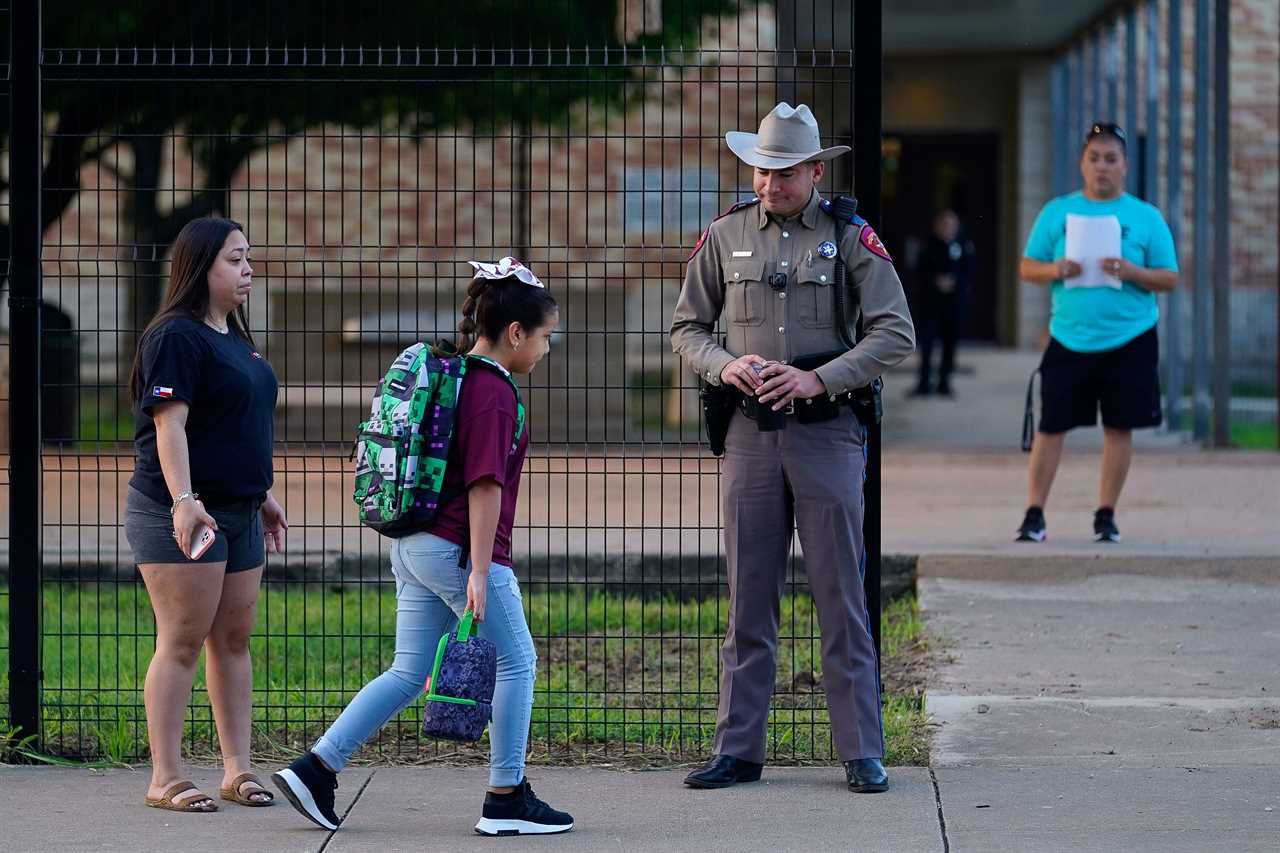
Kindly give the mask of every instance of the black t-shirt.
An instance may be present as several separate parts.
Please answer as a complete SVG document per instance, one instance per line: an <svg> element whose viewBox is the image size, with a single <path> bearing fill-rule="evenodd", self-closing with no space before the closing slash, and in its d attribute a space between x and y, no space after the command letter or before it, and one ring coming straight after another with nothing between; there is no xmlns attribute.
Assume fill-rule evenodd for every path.
<svg viewBox="0 0 1280 853"><path fill-rule="evenodd" d="M263 496L272 484L273 416L278 387L275 374L265 359L233 331L223 335L202 322L183 317L167 321L148 334L142 344L141 373L143 395L135 408L135 445L137 457L131 485L156 501L167 504L171 499L158 458L153 407L168 401L184 401L190 406L186 428L193 491L210 504Z"/></svg>

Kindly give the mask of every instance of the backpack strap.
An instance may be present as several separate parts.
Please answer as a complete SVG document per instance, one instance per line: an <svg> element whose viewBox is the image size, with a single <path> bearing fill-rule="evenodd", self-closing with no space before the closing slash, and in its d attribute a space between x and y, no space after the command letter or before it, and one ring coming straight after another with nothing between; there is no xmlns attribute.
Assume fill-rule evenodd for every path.
<svg viewBox="0 0 1280 853"><path fill-rule="evenodd" d="M501 375L506 379L515 397L517 412L517 425L512 444L512 452L516 449L520 440L523 435L526 421L526 412L518 385L507 368L486 356L469 354L464 357L469 365L472 361L482 364Z"/></svg>

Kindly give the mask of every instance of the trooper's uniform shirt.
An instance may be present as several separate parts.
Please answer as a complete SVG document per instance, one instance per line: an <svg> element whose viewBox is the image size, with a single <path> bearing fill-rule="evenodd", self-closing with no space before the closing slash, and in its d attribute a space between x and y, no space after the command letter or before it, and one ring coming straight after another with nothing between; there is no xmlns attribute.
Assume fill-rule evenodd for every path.
<svg viewBox="0 0 1280 853"><path fill-rule="evenodd" d="M783 363L805 356L844 348L836 321L832 286L835 281L837 220L821 208L827 204L815 190L803 211L786 221L768 213L758 199L736 204L709 226L691 256L671 329L673 348L706 381L718 385L723 368L737 356L752 354ZM902 285L882 243L868 224L859 219L847 227L838 249L846 264L846 280L856 288L865 334L854 350L816 370L829 394L836 395L864 386L910 354L914 347L914 332ZM771 275L786 274L786 288L777 290L769 284ZM725 347L718 343L713 332L718 318L726 334ZM850 334L858 317L849 316Z"/></svg>
<svg viewBox="0 0 1280 853"><path fill-rule="evenodd" d="M840 405L835 419L810 423L787 417L785 430L764 431L740 414L730 419L722 468L724 535L730 593L728 626L721 654L722 676L714 753L758 763L765 761L769 704L775 683L779 593L785 581L788 551L797 532L822 631L823 677L835 746L841 760L883 757L884 747L876 662L863 589L862 484L864 477L865 430L848 405ZM736 357L752 353L780 363L846 349L837 323L833 292L837 251L846 261L846 281L856 288L864 332L856 347L815 370L832 397L864 386L913 351L914 333L902 287L888 255L870 226L858 219L847 227L837 248L837 223L816 191L800 214L784 219L768 214L757 200L738 204L710 225L691 256L670 332L674 348L708 383L719 384L722 369ZM772 287L769 277L786 274L786 287ZM727 334L724 347L714 337L717 321ZM857 314L846 318L852 335Z"/></svg>

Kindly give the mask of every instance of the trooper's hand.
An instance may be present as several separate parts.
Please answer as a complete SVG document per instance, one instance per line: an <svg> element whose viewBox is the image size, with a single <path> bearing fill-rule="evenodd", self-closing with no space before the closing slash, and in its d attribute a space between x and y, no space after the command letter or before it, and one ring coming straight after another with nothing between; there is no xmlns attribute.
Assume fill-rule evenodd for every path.
<svg viewBox="0 0 1280 853"><path fill-rule="evenodd" d="M761 376L765 381L756 391L760 404L771 404L775 411L785 408L787 404L796 399L805 399L818 396L826 393L826 388L816 372L803 370L791 366L778 363L771 363L762 370Z"/></svg>
<svg viewBox="0 0 1280 853"><path fill-rule="evenodd" d="M755 395L756 391L763 383L760 371L756 368L764 368L769 363L763 358L754 354L749 354L737 358L725 366L720 375L721 384L730 384L749 396Z"/></svg>

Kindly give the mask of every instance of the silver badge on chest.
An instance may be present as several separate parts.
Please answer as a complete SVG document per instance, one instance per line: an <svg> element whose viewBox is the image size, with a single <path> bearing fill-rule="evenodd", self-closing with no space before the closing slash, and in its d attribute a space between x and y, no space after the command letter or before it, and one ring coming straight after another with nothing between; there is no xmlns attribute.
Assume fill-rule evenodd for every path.
<svg viewBox="0 0 1280 853"><path fill-rule="evenodd" d="M818 246L817 251L820 256L827 259L830 259L835 257L837 253L837 247L832 241L824 241Z"/></svg>

